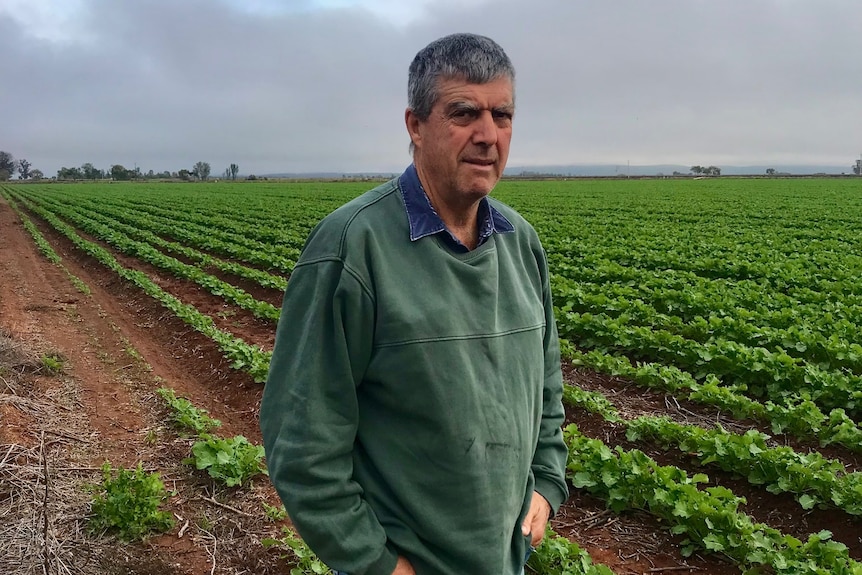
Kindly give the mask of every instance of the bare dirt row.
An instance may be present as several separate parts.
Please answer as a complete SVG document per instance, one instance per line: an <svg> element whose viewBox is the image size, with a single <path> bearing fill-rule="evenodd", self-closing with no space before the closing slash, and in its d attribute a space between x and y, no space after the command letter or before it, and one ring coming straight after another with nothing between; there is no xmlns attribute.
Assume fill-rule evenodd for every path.
<svg viewBox="0 0 862 575"><path fill-rule="evenodd" d="M2 358L0 418L1 525L36 525L0 539L11 544L0 553L2 573L149 574L248 573L288 573L289 566L276 552L264 550L259 540L280 535L280 525L266 520L262 502L279 503L266 478L253 481L250 488L230 490L214 486L209 477L182 464L192 442L178 437L153 391L164 384L222 420L221 435L242 434L260 443L255 416L261 390L248 377L231 370L207 341L96 263L82 257L57 235L47 235L68 269L92 289L91 297L76 291L64 271L43 259L10 207L0 199L0 333L10 356ZM132 545L84 532L90 497L85 485L101 480L99 468L105 460L130 468L140 461L145 469L159 471L168 489L177 492L167 503L178 524L172 533ZM63 368L53 376L41 369L41 356L58 357ZM34 492L34 481L49 490Z"/></svg>

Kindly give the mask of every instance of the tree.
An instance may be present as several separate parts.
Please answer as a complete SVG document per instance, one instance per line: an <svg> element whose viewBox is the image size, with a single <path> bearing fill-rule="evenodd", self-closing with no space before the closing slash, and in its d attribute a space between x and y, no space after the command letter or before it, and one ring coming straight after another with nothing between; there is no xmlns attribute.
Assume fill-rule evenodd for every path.
<svg viewBox="0 0 862 575"><path fill-rule="evenodd" d="M720 176L720 168L716 166L708 166L710 167L704 169L704 171L705 175L712 176Z"/></svg>
<svg viewBox="0 0 862 575"><path fill-rule="evenodd" d="M103 175L103 171L94 167L92 163L86 163L81 166L81 170L84 179L88 179L92 180L101 179Z"/></svg>
<svg viewBox="0 0 862 575"><path fill-rule="evenodd" d="M58 180L73 180L84 179L84 175L80 168L74 167L72 168L62 167L58 170L57 177Z"/></svg>
<svg viewBox="0 0 862 575"><path fill-rule="evenodd" d="M0 151L0 181L9 180L16 170L16 163L11 153Z"/></svg>
<svg viewBox="0 0 862 575"><path fill-rule="evenodd" d="M112 166L110 171L111 175L114 180L121 181L130 180L134 174L134 172L127 169L123 166L118 164Z"/></svg>
<svg viewBox="0 0 862 575"><path fill-rule="evenodd" d="M28 160L24 159L20 159L17 163L17 167L19 174L19 178L23 180L29 179L31 175L31 168L32 164Z"/></svg>
<svg viewBox="0 0 862 575"><path fill-rule="evenodd" d="M703 173L704 169L704 168L698 165L691 167L691 172L695 174L699 174Z"/></svg>
<svg viewBox="0 0 862 575"><path fill-rule="evenodd" d="M770 176L774 176L776 172L777 171L773 168L768 168L766 171L766 175Z"/></svg>
<svg viewBox="0 0 862 575"><path fill-rule="evenodd" d="M854 174L862 176L862 159L858 160L857 160L855 164L852 168Z"/></svg>
<svg viewBox="0 0 862 575"><path fill-rule="evenodd" d="M198 161L193 167L192 173L196 175L199 179L205 181L209 176L211 169L210 164L206 162Z"/></svg>
<svg viewBox="0 0 862 575"><path fill-rule="evenodd" d="M229 168L230 172L230 178L235 181L237 177L238 171L239 169L237 164L233 163L231 163Z"/></svg>
<svg viewBox="0 0 862 575"><path fill-rule="evenodd" d="M38 169L33 169L30 173L30 178L37 181L43 179L44 175L42 171Z"/></svg>
<svg viewBox="0 0 862 575"><path fill-rule="evenodd" d="M190 180L192 174L189 170L183 169L181 169L177 174L178 178L184 181L186 181Z"/></svg>

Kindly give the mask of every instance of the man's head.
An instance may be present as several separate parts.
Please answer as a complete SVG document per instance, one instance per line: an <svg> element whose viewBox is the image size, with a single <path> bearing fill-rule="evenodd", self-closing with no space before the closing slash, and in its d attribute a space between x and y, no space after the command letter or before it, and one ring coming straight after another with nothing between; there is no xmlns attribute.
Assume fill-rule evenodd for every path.
<svg viewBox="0 0 862 575"><path fill-rule="evenodd" d="M489 193L502 174L508 155L514 109L514 67L502 48L491 39L473 34L454 34L434 41L417 54L409 68L408 91L408 106L405 116L415 162L425 185L434 188L435 195L456 196L472 201Z"/></svg>
<svg viewBox="0 0 862 575"><path fill-rule="evenodd" d="M472 84L484 84L499 78L508 78L514 89L515 73L513 65L502 48L491 39L483 36L462 33L450 35L434 41L417 53L409 68L408 85L408 106L420 120L427 120L438 95L438 81L442 79L461 78Z"/></svg>

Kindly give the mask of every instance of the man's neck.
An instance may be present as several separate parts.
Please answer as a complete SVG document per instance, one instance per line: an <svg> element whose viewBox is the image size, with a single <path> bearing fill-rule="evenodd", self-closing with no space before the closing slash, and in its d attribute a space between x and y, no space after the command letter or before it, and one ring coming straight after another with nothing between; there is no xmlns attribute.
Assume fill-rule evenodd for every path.
<svg viewBox="0 0 862 575"><path fill-rule="evenodd" d="M436 198L426 191L429 201L449 231L466 247L470 250L476 249L478 243L478 201L466 206L458 206L454 208L438 197Z"/></svg>
<svg viewBox="0 0 862 575"><path fill-rule="evenodd" d="M478 244L478 208L481 197L474 200L458 197L448 197L430 185L430 180L424 177L421 169L417 165L417 172L421 185L432 206L447 228L462 244L470 250L475 249Z"/></svg>

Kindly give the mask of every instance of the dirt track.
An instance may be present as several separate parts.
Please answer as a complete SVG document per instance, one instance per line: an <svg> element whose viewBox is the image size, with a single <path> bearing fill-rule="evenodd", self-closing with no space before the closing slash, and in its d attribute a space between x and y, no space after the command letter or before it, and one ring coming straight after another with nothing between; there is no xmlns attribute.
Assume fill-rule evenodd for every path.
<svg viewBox="0 0 862 575"><path fill-rule="evenodd" d="M60 376L49 376L35 370L14 390L28 401L45 402L48 397L64 397L66 404L50 410L19 409L25 400L0 403L0 447L39 448L43 430L49 439L66 438L60 445L55 441L49 459L50 468L82 470L70 475L58 474L57 479L81 490L82 483L99 481L98 467L107 459L114 465L130 467L141 461L145 468L159 470L169 490L176 489L180 495L171 498L170 510L182 518L172 533L132 547L109 540L70 541L70 526L64 545L79 552L84 545L92 558L75 564L74 573L210 573L215 562L215 573L287 573L286 564L260 546L261 537L278 535L279 526L265 521L261 502L277 505L277 497L265 478L255 480L251 489L237 490L214 489L207 477L181 464L191 445L167 425L164 410L152 392L164 384L224 422L218 433L226 436L241 434L260 444L260 436L255 416L262 388L244 375L231 371L213 348L149 299L126 286L99 265L81 258L55 236L47 235L69 271L81 279L93 292L89 297L76 290L65 272L42 256L8 204L0 198L0 330L36 358L48 353L62 358L63 368ZM41 572L41 557L21 558L20 573ZM212 498L248 514L235 513L200 498ZM79 527L87 510L85 494L78 503ZM176 535L187 519L191 524L181 539Z"/></svg>

